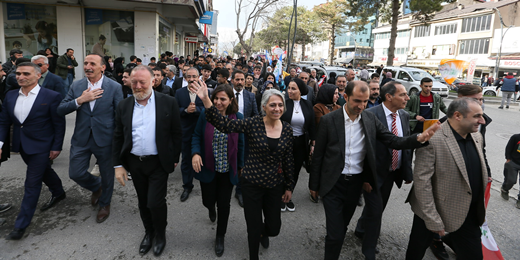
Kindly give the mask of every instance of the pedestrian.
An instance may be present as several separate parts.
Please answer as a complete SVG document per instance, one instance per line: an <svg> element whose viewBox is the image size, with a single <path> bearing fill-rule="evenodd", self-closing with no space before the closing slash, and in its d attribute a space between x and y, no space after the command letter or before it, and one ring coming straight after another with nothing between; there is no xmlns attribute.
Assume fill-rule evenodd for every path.
<svg viewBox="0 0 520 260"><path fill-rule="evenodd" d="M123 73L122 82L123 80L122 88L123 98L127 98L133 96L133 92L131 86L131 77L132 69L125 69Z"/></svg>
<svg viewBox="0 0 520 260"><path fill-rule="evenodd" d="M392 72L388 71L390 72L386 72L385 77L382 81L380 85L380 87L384 86L387 82L394 81L396 80L392 78Z"/></svg>
<svg viewBox="0 0 520 260"><path fill-rule="evenodd" d="M515 185L517 181L518 173L520 170L520 134L514 134L509 140L506 146L505 151L506 162L504 165L504 181L502 185L501 192L502 199L509 200L509 190ZM516 207L520 209L520 194L519 192Z"/></svg>
<svg viewBox="0 0 520 260"><path fill-rule="evenodd" d="M518 80L514 77L513 73L509 72L499 83L497 88L500 88L502 92L502 97L501 104L498 108L503 110L505 101L507 100L506 108L509 108L509 105L512 97L514 93L519 91L519 84Z"/></svg>
<svg viewBox="0 0 520 260"><path fill-rule="evenodd" d="M19 152L27 166L23 197L20 211L16 219L13 231L8 234L6 240L18 240L22 238L26 229L30 224L38 203L42 187L42 181L48 188L52 195L40 210L44 212L66 197L61 180L52 167L50 161L58 157L62 149L65 132L65 117L57 114L56 110L62 98L59 93L39 86L38 80L41 76L40 67L30 62L26 62L16 65L16 78L21 88L7 93L3 103L0 119L0 147L9 146L9 139L11 124L13 129L12 146L12 152ZM0 150L0 154L9 150ZM3 207L4 211L11 207Z"/></svg>
<svg viewBox="0 0 520 260"><path fill-rule="evenodd" d="M376 156L377 151L376 144L377 139L390 148L395 149L408 149L422 146L440 126L436 124L420 135L412 135L407 138L398 137L393 134L370 112L363 112L369 97L369 90L365 81L350 81L345 91L346 103L342 109L329 113L321 118L316 137L316 144L312 161L312 168L309 179L309 189L314 198L320 195L325 209L327 234L325 238L325 260L339 259L347 228L356 208L362 189L369 193L377 187Z"/></svg>
<svg viewBox="0 0 520 260"><path fill-rule="evenodd" d="M124 63L124 57L119 57L114 60L114 69L113 74L116 79L116 81L120 83L121 84L123 84L122 79L125 68Z"/></svg>
<svg viewBox="0 0 520 260"><path fill-rule="evenodd" d="M412 157L411 150L406 149L402 150L389 149L387 145L378 140L376 143L376 150L378 151L376 165L376 185L373 192L363 192L363 196L366 203L360 218L358 220L354 234L362 240L362 251L366 259L376 259L375 254L378 253L377 243L381 230L382 216L390 197L394 182L401 189L403 182L410 184L413 179L412 166ZM381 95L382 103L365 111L373 113L386 129L395 135L401 137L406 137L410 136L409 120L409 115L404 109L409 98L405 87L401 83L393 81L385 84L381 90ZM373 85L379 87L376 81L376 84L370 84L370 88Z"/></svg>
<svg viewBox="0 0 520 260"><path fill-rule="evenodd" d="M338 93L339 97L337 101L337 103L338 105L343 106L346 102L345 94L345 90L347 85L347 76L343 75L339 75L336 79L335 85L338 87ZM347 75L349 74L348 72Z"/></svg>
<svg viewBox="0 0 520 260"><path fill-rule="evenodd" d="M432 119L439 119L439 110L446 114L447 110L446 106L443 101L441 96L437 93L432 92L433 82L432 78L425 77L420 81L421 92L415 95L411 95L410 99L406 105L405 109L409 114L411 119L416 119L411 121L410 122L410 126L413 133L419 133L423 132L423 127L425 120Z"/></svg>
<svg viewBox="0 0 520 260"><path fill-rule="evenodd" d="M74 55L74 51L72 48L68 48L65 54L61 55L57 60L56 65L56 75L60 76L63 80L64 84L63 85L65 89L65 92L68 93L70 86L74 80L75 76L75 69L78 65L77 61L75 59Z"/></svg>
<svg viewBox="0 0 520 260"><path fill-rule="evenodd" d="M334 72L330 72L328 82L327 80L327 84L334 84L336 82L336 78L337 74Z"/></svg>
<svg viewBox="0 0 520 260"><path fill-rule="evenodd" d="M212 79L211 77L212 69L211 65L207 64L203 64L201 70L201 78L205 83L207 85L210 92L210 94L216 88L217 82Z"/></svg>
<svg viewBox="0 0 520 260"><path fill-rule="evenodd" d="M383 98L379 95L380 89L379 82L374 80L371 80L369 83L370 94L369 99L367 104L367 108L371 108L372 107L377 106L383 102L382 99Z"/></svg>
<svg viewBox="0 0 520 260"><path fill-rule="evenodd" d="M448 121L441 124L441 129L430 139L429 145L423 148L417 149L414 170L414 183L406 201L410 203L414 216L410 237L406 253L406 260L423 259L426 250L430 245L435 233L439 235L445 243L453 249L458 259L483 259L480 227L485 221L484 193L488 180L487 172L482 150L483 146L482 136L478 131L479 125L484 124L483 112L479 102L473 99L465 97L451 101L447 111Z"/></svg>
<svg viewBox="0 0 520 260"><path fill-rule="evenodd" d="M133 96L121 101L116 110L112 160L111 166L115 167L115 175L118 182L124 187L127 179L127 170L131 171L134 181L134 186L137 194L139 211L145 230L145 235L139 247L139 255L145 255L153 246L153 255L160 256L166 246L167 207L166 200L168 176L174 170L179 160L181 141L181 131L179 111L174 97L154 91L152 86L153 76L151 69L143 65L139 65L132 70L131 77Z"/></svg>
<svg viewBox="0 0 520 260"><path fill-rule="evenodd" d="M293 132L289 123L279 120L285 109L284 95L278 90L269 90L264 93L262 100L262 108L265 116L255 116L241 120L232 120L221 115L211 101L207 93L207 87L201 82L193 85L193 89L202 100L206 109L206 120L213 125L220 131L224 133L240 132L245 134L247 145L252 152L247 157L241 179L244 202L244 211L248 235L249 259L255 260L259 258L258 253L260 244L265 248L269 248L269 236L278 236L281 226L281 212L279 208L280 196L285 203L290 202L294 185L294 180L292 175L294 171L294 164L292 152L293 142Z"/></svg>
<svg viewBox="0 0 520 260"><path fill-rule="evenodd" d="M49 61L47 57L42 55L36 55L31 58L31 62L35 64L40 67L41 72L41 76L37 83L42 87L49 89L54 91L60 94L63 99L66 94L63 84L63 80L58 76L49 71Z"/></svg>
<svg viewBox="0 0 520 260"><path fill-rule="evenodd" d="M258 91L257 87L256 87L253 85L254 81L254 75L252 74L246 74L245 83L244 89L248 90L250 92L256 95L257 91ZM210 87L206 82L206 86L207 85L209 89Z"/></svg>
<svg viewBox="0 0 520 260"><path fill-rule="evenodd" d="M361 80L369 82L368 81L370 76L368 71L366 65L363 65L362 69L359 74Z"/></svg>
<svg viewBox="0 0 520 260"><path fill-rule="evenodd" d="M137 56L133 55L131 55L129 59L130 61L131 62L127 64L125 68L128 69L132 69L136 67L137 65Z"/></svg>
<svg viewBox="0 0 520 260"><path fill-rule="evenodd" d="M292 175L294 180L294 187L297 184L300 171L303 165L310 172L310 157L312 154L314 149L315 131L315 116L312 103L302 97L308 93L308 87L301 79L295 78L289 82L287 90L289 98L286 102L286 109L280 119L290 124L293 130L293 145L294 171ZM286 211L295 212L295 206L291 199L289 202L281 202L281 211Z"/></svg>
<svg viewBox="0 0 520 260"><path fill-rule="evenodd" d="M316 100L316 104L313 108L315 113L315 122L316 128L319 124L320 120L322 116L329 113L341 108L337 103L339 96L338 87L334 85L330 84L324 84L320 89ZM323 91L323 95L319 93Z"/></svg>
<svg viewBox="0 0 520 260"><path fill-rule="evenodd" d="M69 177L82 187L92 192L90 201L92 206L99 206L96 218L97 223L103 223L110 215L110 207L114 183L114 169L111 161L113 132L115 127L114 116L118 104L123 98L121 87L118 83L104 76L102 72L106 66L102 56L95 54L85 56L84 63L84 70L86 77L72 84L70 90L59 106L57 112L61 117L76 111L76 121L73 135L71 141L69 169ZM88 172L90 160L92 155L96 157L101 177L97 177Z"/></svg>
<svg viewBox="0 0 520 260"><path fill-rule="evenodd" d="M158 67L154 67L156 68L152 69L154 75L153 90L170 96L171 90L168 86L163 84L163 78L164 80L163 74L163 70Z"/></svg>
<svg viewBox="0 0 520 260"><path fill-rule="evenodd" d="M227 228L230 210L230 202L234 185L238 183L240 173L244 165L244 133L231 133L227 134L220 131L206 120L206 116L203 110L199 117L192 139L192 164L195 171L195 178L200 181L202 196L202 203L209 211L209 216L211 223L217 220L216 237L214 249L217 256L222 256L224 252L224 240ZM229 118L242 120L244 118L242 114L238 112L238 105L234 97L233 90L231 86L224 84L219 86L213 91L211 100L221 115Z"/></svg>
<svg viewBox="0 0 520 260"><path fill-rule="evenodd" d="M305 85L307 88L308 89L307 94L302 94L302 99L310 101L310 102L313 106L315 104L316 94L311 86L309 86L309 75L307 72L303 71L304 72L300 72L298 76L298 79L302 80Z"/></svg>
<svg viewBox="0 0 520 260"><path fill-rule="evenodd" d="M45 55L48 59L49 63L49 71L51 71L54 75L55 73L55 72L57 64L57 60L59 57L59 55L55 54L52 50L51 48L46 48L45 51Z"/></svg>

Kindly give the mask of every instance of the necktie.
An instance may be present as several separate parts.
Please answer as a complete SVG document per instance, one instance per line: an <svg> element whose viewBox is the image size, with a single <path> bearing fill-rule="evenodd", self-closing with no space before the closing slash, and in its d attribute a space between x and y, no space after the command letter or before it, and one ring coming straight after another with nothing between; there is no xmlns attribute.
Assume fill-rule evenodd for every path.
<svg viewBox="0 0 520 260"><path fill-rule="evenodd" d="M238 105L239 101L240 92L237 92L236 95L236 99Z"/></svg>
<svg viewBox="0 0 520 260"><path fill-rule="evenodd" d="M392 166L392 171L394 171L397 169L398 165L399 154L398 150L394 150L396 149L392 150L392 163L391 168ZM398 132L396 124L396 118L397 114L396 113L392 113L392 133L397 136L398 136Z"/></svg>

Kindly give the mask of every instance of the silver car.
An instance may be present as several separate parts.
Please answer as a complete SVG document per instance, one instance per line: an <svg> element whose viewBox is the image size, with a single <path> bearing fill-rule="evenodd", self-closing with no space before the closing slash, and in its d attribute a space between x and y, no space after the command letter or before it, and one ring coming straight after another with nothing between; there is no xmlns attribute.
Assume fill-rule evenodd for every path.
<svg viewBox="0 0 520 260"><path fill-rule="evenodd" d="M437 93L443 97L448 97L449 93L449 90L447 86L437 81L427 72L423 70L415 68L407 67L385 67L386 70L392 72L392 75L395 81L400 82L407 90L409 95L415 95L421 91L420 84L421 80L426 77L432 79L433 83L432 92ZM382 74L379 81L383 80Z"/></svg>

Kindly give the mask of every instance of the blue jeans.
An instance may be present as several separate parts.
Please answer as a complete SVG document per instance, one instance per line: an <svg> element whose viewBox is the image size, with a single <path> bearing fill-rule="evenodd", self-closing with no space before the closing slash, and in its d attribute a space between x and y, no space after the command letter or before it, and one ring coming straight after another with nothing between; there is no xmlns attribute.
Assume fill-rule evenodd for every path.
<svg viewBox="0 0 520 260"><path fill-rule="evenodd" d="M73 74L69 73L68 73L66 78L64 79L63 80L63 86L66 94L68 93L70 85L71 85L74 79Z"/></svg>

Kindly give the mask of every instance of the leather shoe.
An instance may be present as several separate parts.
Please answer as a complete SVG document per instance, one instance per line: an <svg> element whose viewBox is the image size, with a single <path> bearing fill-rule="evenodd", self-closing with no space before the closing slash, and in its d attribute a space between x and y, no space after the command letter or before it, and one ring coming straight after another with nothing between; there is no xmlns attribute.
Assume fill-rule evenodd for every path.
<svg viewBox="0 0 520 260"><path fill-rule="evenodd" d="M181 202L183 202L187 200L189 196L190 192L191 194L191 189L184 189L183 193L182 193L180 198Z"/></svg>
<svg viewBox="0 0 520 260"><path fill-rule="evenodd" d="M267 236L262 235L260 239L260 243L262 246L263 247L266 249L269 247L269 237Z"/></svg>
<svg viewBox="0 0 520 260"><path fill-rule="evenodd" d="M60 201L66 198L66 194L65 191L62 195L55 197L51 196L48 202L43 205L40 210L43 211L45 211L49 209L59 202Z"/></svg>
<svg viewBox="0 0 520 260"><path fill-rule="evenodd" d="M25 229L19 229L15 228L6 238L6 240L20 240L23 236L25 232Z"/></svg>
<svg viewBox="0 0 520 260"><path fill-rule="evenodd" d="M210 217L211 222L215 222L217 215L215 208L214 207L210 210L209 211L209 219Z"/></svg>
<svg viewBox="0 0 520 260"><path fill-rule="evenodd" d="M101 223L103 222L109 217L110 213L110 205L106 205L106 206L100 208L97 215L96 220L97 223Z"/></svg>
<svg viewBox="0 0 520 260"><path fill-rule="evenodd" d="M239 206L244 207L243 199L242 194L239 194L235 193L235 197L238 201Z"/></svg>
<svg viewBox="0 0 520 260"><path fill-rule="evenodd" d="M165 235L165 231L163 231L156 234L154 239L153 242L153 250L154 256L160 256L162 253L165 247L166 243Z"/></svg>
<svg viewBox="0 0 520 260"><path fill-rule="evenodd" d="M0 204L0 213L6 212L7 211L12 208L12 205L8 203L4 204Z"/></svg>
<svg viewBox="0 0 520 260"><path fill-rule="evenodd" d="M217 235L215 243L215 252L218 257L221 257L223 255L224 251L224 237L218 237Z"/></svg>
<svg viewBox="0 0 520 260"><path fill-rule="evenodd" d="M140 245L139 252L140 255L142 256L149 252L149 251L152 247L152 243L154 235L146 233Z"/></svg>
<svg viewBox="0 0 520 260"><path fill-rule="evenodd" d="M96 206L98 203L102 193L102 187L100 186L98 190L92 193L91 198L91 204L92 206Z"/></svg>

